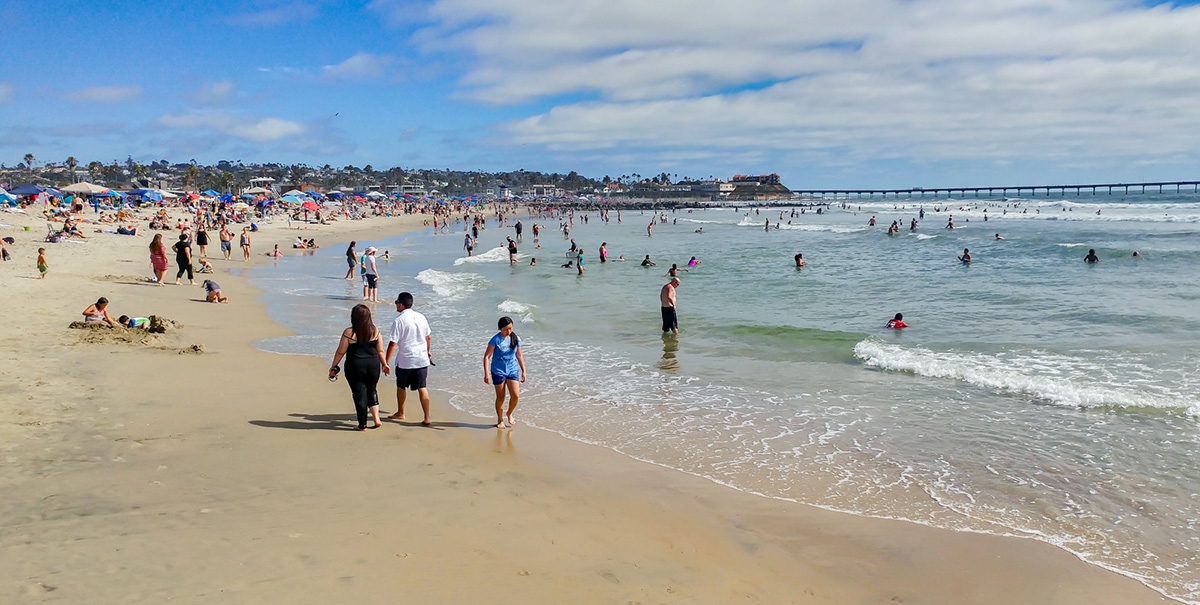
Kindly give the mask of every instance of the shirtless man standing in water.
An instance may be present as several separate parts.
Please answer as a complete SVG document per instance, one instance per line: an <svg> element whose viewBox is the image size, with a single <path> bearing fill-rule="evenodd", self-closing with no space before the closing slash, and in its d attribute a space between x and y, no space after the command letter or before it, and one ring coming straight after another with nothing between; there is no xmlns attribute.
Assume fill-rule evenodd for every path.
<svg viewBox="0 0 1200 605"><path fill-rule="evenodd" d="M661 311L663 322L662 329L663 333L670 332L676 335L678 334L678 328L676 310L676 288L680 285L681 281L678 277L673 277L668 283L663 286L660 292Z"/></svg>

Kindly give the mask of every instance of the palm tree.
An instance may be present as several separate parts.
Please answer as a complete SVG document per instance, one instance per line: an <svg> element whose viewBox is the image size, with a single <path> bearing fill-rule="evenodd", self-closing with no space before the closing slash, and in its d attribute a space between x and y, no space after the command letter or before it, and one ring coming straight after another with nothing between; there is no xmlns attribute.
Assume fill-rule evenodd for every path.
<svg viewBox="0 0 1200 605"><path fill-rule="evenodd" d="M146 166L139 163L135 163L133 167L133 173L137 175L139 179L143 179L148 173L148 169Z"/></svg>
<svg viewBox="0 0 1200 605"><path fill-rule="evenodd" d="M32 153L27 153L24 157L25 164L28 171L30 180L32 180L33 174L33 163L34 157Z"/></svg>
<svg viewBox="0 0 1200 605"><path fill-rule="evenodd" d="M101 163L97 161L93 161L88 164L88 171L91 182L96 182L103 167Z"/></svg>
<svg viewBox="0 0 1200 605"><path fill-rule="evenodd" d="M200 171L196 165L190 165L183 174L185 184L194 188L200 175Z"/></svg>
<svg viewBox="0 0 1200 605"><path fill-rule="evenodd" d="M217 178L220 188L222 192L231 192L231 187L234 181L234 175L228 171L223 171Z"/></svg>
<svg viewBox="0 0 1200 605"><path fill-rule="evenodd" d="M78 162L74 156L69 156L65 162L69 170L72 185L75 181L75 168L78 164Z"/></svg>

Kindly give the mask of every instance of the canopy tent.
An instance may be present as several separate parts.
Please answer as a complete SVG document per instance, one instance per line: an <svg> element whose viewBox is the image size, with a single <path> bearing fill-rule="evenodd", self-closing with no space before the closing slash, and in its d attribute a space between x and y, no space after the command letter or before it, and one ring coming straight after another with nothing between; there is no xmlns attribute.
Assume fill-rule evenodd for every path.
<svg viewBox="0 0 1200 605"><path fill-rule="evenodd" d="M254 187L246 190L242 193L246 194L266 194L270 193L270 190L260 187Z"/></svg>
<svg viewBox="0 0 1200 605"><path fill-rule="evenodd" d="M220 192L211 189L207 190L201 191L202 195L209 196L217 196L221 195Z"/></svg>
<svg viewBox="0 0 1200 605"><path fill-rule="evenodd" d="M297 197L304 196L307 194L300 190L295 189L287 191L282 195L285 197L290 196Z"/></svg>
<svg viewBox="0 0 1200 605"><path fill-rule="evenodd" d="M147 189L137 189L128 192L128 196L139 197L144 201L148 200L151 201L162 201L163 197L162 194L155 190Z"/></svg>
<svg viewBox="0 0 1200 605"><path fill-rule="evenodd" d="M63 188L61 191L69 193L79 193L89 195L95 195L107 192L109 189L101 186L86 182L79 182Z"/></svg>
<svg viewBox="0 0 1200 605"><path fill-rule="evenodd" d="M375 199L381 199L386 197L385 195L377 191L371 191L367 193L366 192L365 197Z"/></svg>
<svg viewBox="0 0 1200 605"><path fill-rule="evenodd" d="M328 197L335 199L339 199L343 197L343 194L340 192L332 192L328 194Z"/></svg>
<svg viewBox="0 0 1200 605"><path fill-rule="evenodd" d="M13 189L8 192L10 195L17 196L39 195L48 189L36 185L28 184Z"/></svg>

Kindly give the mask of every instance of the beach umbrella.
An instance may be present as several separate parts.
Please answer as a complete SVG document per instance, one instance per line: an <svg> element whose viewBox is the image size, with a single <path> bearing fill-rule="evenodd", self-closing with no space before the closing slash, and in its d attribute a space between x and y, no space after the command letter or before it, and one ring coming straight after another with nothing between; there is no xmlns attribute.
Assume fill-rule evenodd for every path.
<svg viewBox="0 0 1200 605"><path fill-rule="evenodd" d="M102 194L108 191L108 188L86 182L79 182L63 188L62 191L69 193L80 193L90 195Z"/></svg>
<svg viewBox="0 0 1200 605"><path fill-rule="evenodd" d="M306 194L304 192L296 189L283 193L283 197L292 196L302 196Z"/></svg>
<svg viewBox="0 0 1200 605"><path fill-rule="evenodd" d="M315 211L319 210L317 204L311 201L307 201L302 204L302 207L308 210Z"/></svg>
<svg viewBox="0 0 1200 605"><path fill-rule="evenodd" d="M238 202L233 204L232 208L236 210L246 210L250 208L249 204L242 202Z"/></svg>
<svg viewBox="0 0 1200 605"><path fill-rule="evenodd" d="M299 197L292 195L286 195L281 197L279 201L294 204L298 204L305 203L305 200L303 200ZM306 203L312 203L311 201Z"/></svg>
<svg viewBox="0 0 1200 605"><path fill-rule="evenodd" d="M46 189L36 185L29 184L21 186L9 191L9 195L20 196L37 195L47 190Z"/></svg>
<svg viewBox="0 0 1200 605"><path fill-rule="evenodd" d="M219 196L220 192L214 190L208 189L210 190L205 190L201 192L203 195L210 196Z"/></svg>

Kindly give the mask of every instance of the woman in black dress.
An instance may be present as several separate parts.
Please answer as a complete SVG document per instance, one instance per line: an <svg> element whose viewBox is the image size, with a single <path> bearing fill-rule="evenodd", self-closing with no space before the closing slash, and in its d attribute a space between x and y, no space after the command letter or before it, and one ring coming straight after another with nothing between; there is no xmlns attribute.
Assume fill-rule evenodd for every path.
<svg viewBox="0 0 1200 605"><path fill-rule="evenodd" d="M368 412L373 422L372 428L378 428L381 424L378 411L377 385L381 370L384 375L390 374L390 369L387 365L381 337L373 322L370 308L362 303L352 308L351 317L352 326L343 331L329 374L331 380L335 379L339 370L338 364L345 356L346 376L352 393L358 421L356 430L362 431L367 428Z"/></svg>
<svg viewBox="0 0 1200 605"><path fill-rule="evenodd" d="M206 258L206 248L209 242L208 234L203 225L198 227L196 238L196 243L199 249L201 259Z"/></svg>

